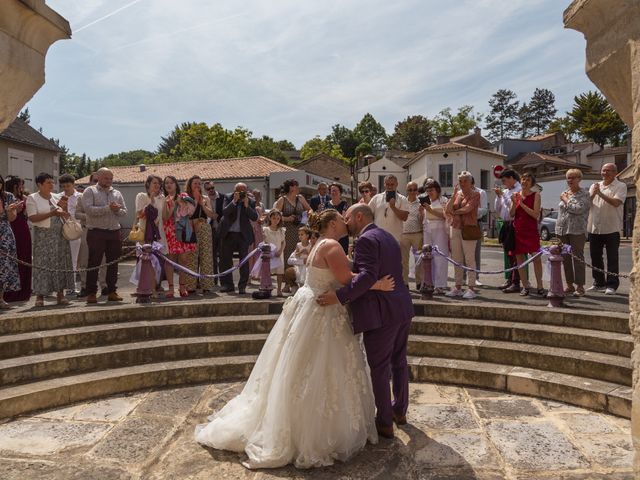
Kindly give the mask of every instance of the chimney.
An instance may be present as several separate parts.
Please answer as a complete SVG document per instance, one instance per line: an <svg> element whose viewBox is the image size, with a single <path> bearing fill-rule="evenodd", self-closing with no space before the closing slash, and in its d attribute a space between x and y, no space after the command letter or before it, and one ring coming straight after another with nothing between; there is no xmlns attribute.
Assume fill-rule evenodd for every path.
<svg viewBox="0 0 640 480"><path fill-rule="evenodd" d="M476 126L474 129L474 133L478 136L482 135L481 134L481 128Z"/></svg>
<svg viewBox="0 0 640 480"><path fill-rule="evenodd" d="M146 171L146 167L145 164L140 164L139 166L139 170L140 172L144 172Z"/></svg>
<svg viewBox="0 0 640 480"><path fill-rule="evenodd" d="M443 144L449 143L450 139L450 137L445 135L438 135L436 138L436 144L440 145Z"/></svg>

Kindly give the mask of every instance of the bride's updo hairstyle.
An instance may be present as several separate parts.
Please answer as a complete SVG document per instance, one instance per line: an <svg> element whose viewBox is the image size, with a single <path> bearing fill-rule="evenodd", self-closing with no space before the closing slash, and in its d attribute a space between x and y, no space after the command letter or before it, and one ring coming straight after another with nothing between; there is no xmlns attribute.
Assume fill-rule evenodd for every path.
<svg viewBox="0 0 640 480"><path fill-rule="evenodd" d="M338 219L338 214L337 210L333 209L326 209L320 212L316 212L310 215L308 225L310 229L314 232L321 234L325 232L330 222Z"/></svg>

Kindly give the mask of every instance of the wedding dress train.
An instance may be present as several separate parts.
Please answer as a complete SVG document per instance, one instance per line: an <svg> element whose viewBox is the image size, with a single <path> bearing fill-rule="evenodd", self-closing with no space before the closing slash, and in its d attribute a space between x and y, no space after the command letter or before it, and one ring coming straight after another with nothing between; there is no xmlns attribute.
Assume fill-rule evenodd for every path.
<svg viewBox="0 0 640 480"><path fill-rule="evenodd" d="M323 307L316 304L316 296L339 286L330 270L309 265L305 285L284 303L283 310L265 344L242 392L209 418L210 423L196 427L196 441L213 448L247 453L249 459L243 464L249 468L273 468L292 463L299 468L319 467L333 464L334 460L345 461L363 448L367 441L375 444L378 438L375 426L375 407L370 375L365 356L357 337L353 333L346 307L339 305Z"/></svg>

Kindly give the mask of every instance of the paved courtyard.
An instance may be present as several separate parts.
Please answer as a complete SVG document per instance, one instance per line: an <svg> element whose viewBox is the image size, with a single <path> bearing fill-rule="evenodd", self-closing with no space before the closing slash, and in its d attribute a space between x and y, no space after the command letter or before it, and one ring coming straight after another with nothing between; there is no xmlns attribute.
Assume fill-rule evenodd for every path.
<svg viewBox="0 0 640 480"><path fill-rule="evenodd" d="M378 445L369 445L348 463L326 468L304 471L289 467L273 470L249 471L240 465L243 455L205 449L193 441L194 426L205 421L209 414L222 406L243 387L241 383L226 383L143 392L119 396L30 415L0 424L0 468L3 480L69 480L178 479L182 480L227 479L421 479L523 479L603 479L611 480L632 479L632 450L629 421L554 402L510 395L483 390L426 384L412 384L409 424L398 431L395 441L381 440Z"/></svg>

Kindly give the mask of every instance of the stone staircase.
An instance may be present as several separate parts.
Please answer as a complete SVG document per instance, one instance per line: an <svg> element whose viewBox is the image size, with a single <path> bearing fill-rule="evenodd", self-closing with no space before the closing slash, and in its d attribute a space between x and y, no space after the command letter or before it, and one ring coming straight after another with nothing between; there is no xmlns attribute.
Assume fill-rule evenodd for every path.
<svg viewBox="0 0 640 480"><path fill-rule="evenodd" d="M279 301L237 301L218 298L208 301L169 302L147 306L120 306L38 312L20 316L0 316L0 418L7 418L33 411L103 396L146 388L242 379L247 377L282 307ZM412 380L482 387L561 401L625 417L630 417L632 371L630 357L633 346L626 314L595 314L581 311L417 301L409 344L409 363Z"/></svg>

